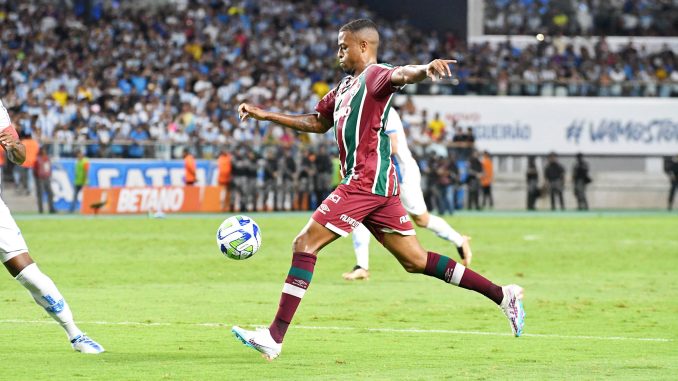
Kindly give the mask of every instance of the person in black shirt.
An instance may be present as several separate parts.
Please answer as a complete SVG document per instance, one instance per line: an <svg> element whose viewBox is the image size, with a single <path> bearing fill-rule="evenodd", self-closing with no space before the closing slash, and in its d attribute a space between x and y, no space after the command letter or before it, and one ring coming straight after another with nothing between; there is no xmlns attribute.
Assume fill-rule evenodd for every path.
<svg viewBox="0 0 678 381"><path fill-rule="evenodd" d="M539 173L536 165L534 156L528 156L528 162L526 175L527 187L527 210L536 210L535 204L538 197L540 193L538 182Z"/></svg>
<svg viewBox="0 0 678 381"><path fill-rule="evenodd" d="M288 210L292 209L296 194L298 178L297 164L291 148L285 147L282 152L282 156L280 159L278 166L282 178L280 203L279 210Z"/></svg>
<svg viewBox="0 0 678 381"><path fill-rule="evenodd" d="M578 210L589 210L586 194L586 186L592 181L589 175L589 166L587 162L583 160L583 155L579 152L576 156L576 161L573 168L573 174L574 192L577 202Z"/></svg>
<svg viewBox="0 0 678 381"><path fill-rule="evenodd" d="M557 157L555 153L550 153L548 157L548 163L545 168L544 173L544 177L547 185L550 191L551 203L551 209L556 211L556 198L558 198L561 210L564 210L564 203L563 194L565 174L565 168L557 161Z"/></svg>
<svg viewBox="0 0 678 381"><path fill-rule="evenodd" d="M677 189L678 189L678 154L673 157L673 159L667 164L667 173L669 177L671 184L668 201L668 210L671 211L673 206L674 197Z"/></svg>
<svg viewBox="0 0 678 381"><path fill-rule="evenodd" d="M480 192L480 176L483 171L481 160L480 162L478 151L472 150L471 157L469 160L469 165L467 175L468 199L467 206L469 210L473 209L480 210L479 198Z"/></svg>
<svg viewBox="0 0 678 381"><path fill-rule="evenodd" d="M323 200L330 194L332 185L332 177L333 171L332 160L327 151L327 147L324 145L319 145L315 160L316 169L315 184L314 188L316 193L316 199L319 204Z"/></svg>
<svg viewBox="0 0 678 381"><path fill-rule="evenodd" d="M262 194L264 208L267 210L269 203L269 199L273 198L271 202L272 203L271 208L274 210L278 210L278 200L279 196L278 187L279 171L278 150L278 146L272 146L268 148L264 165L263 177L264 185L263 196Z"/></svg>
<svg viewBox="0 0 678 381"><path fill-rule="evenodd" d="M246 209L245 200L245 190L247 182L247 148L241 145L234 153L232 164L233 184L233 190L231 194L231 205L239 211L243 211Z"/></svg>

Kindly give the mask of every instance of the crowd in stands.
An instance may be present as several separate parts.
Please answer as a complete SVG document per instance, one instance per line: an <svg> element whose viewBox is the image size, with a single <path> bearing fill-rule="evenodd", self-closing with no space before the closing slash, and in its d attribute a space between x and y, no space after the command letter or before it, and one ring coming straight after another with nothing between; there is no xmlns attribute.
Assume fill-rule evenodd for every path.
<svg viewBox="0 0 678 381"><path fill-rule="evenodd" d="M555 34L559 32L570 35L609 35L632 36L678 36L678 2L674 0L486 0L484 11L484 31L488 34Z"/></svg>
<svg viewBox="0 0 678 381"><path fill-rule="evenodd" d="M247 0L235 2L199 0L174 2L172 6L141 10L121 8L121 2L109 2L109 9L95 1L92 8L62 6L50 1L0 1L0 95L22 136L31 136L56 156L74 156L78 147L85 147L87 157L179 158L187 146L199 157L214 158L223 146L249 145L262 155L262 148L272 144L295 146L301 142L316 146L332 142L332 134L324 136L299 134L275 125L254 121L238 122L236 105L245 100L276 110L308 113L342 75L336 63L336 30L353 18L376 16L362 6L333 1ZM509 44L468 46L451 35L421 32L402 21L389 23L378 19L381 36L381 60L395 64L424 63L435 57L455 57L460 63L455 69L455 85L419 85L418 92L448 94L663 96L678 96L678 74L676 58L671 49L648 54L642 46L630 46L613 53L604 41L577 49L555 38L520 49Z"/></svg>

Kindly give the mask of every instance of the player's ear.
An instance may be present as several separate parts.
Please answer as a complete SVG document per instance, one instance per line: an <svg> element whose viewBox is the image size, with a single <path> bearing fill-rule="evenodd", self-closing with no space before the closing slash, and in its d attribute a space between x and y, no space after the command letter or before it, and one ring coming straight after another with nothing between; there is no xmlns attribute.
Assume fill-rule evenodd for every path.
<svg viewBox="0 0 678 381"><path fill-rule="evenodd" d="M367 41L364 40L360 42L361 53L362 52L363 53L367 51L369 47L369 45Z"/></svg>

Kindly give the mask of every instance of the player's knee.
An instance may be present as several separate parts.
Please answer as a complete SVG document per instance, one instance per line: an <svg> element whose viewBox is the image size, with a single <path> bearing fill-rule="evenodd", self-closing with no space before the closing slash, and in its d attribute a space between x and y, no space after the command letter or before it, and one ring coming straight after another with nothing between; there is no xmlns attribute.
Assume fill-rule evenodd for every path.
<svg viewBox="0 0 678 381"><path fill-rule="evenodd" d="M413 216L412 217L412 221L419 227L426 227L428 224L428 215L415 215Z"/></svg>
<svg viewBox="0 0 678 381"><path fill-rule="evenodd" d="M424 270L424 266L415 261L402 261L401 264L405 270L409 273L422 273Z"/></svg>
<svg viewBox="0 0 678 381"><path fill-rule="evenodd" d="M309 249L311 249L309 245L309 239L308 234L302 233L295 237L292 244L293 244L293 251L296 252L313 252Z"/></svg>

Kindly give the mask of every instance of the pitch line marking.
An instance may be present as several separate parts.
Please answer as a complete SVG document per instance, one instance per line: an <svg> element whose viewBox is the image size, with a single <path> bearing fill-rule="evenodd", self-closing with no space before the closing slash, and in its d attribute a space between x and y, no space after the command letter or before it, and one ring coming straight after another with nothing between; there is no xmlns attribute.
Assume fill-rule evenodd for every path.
<svg viewBox="0 0 678 381"><path fill-rule="evenodd" d="M310 330L332 330L355 331L361 331L385 333L423 333L467 335L496 336L512 336L511 334L505 333L478 331L456 330L420 329L373 328L325 326L311 326L297 325L292 328ZM521 336L528 337L585 340L637 341L658 342L672 342L675 340L667 338L644 338L617 336L562 335L556 334L534 334L526 333ZM118 322L96 321L89 321L85 322L78 322L78 324L135 326L179 326L216 327L224 327L228 328L232 324L220 323L179 323L157 322L142 322L124 321ZM0 320L0 324L4 323L25 324L56 324L56 322L48 320L31 320L7 319L5 320ZM264 325L256 325L250 324L250 326L261 327L267 327Z"/></svg>

